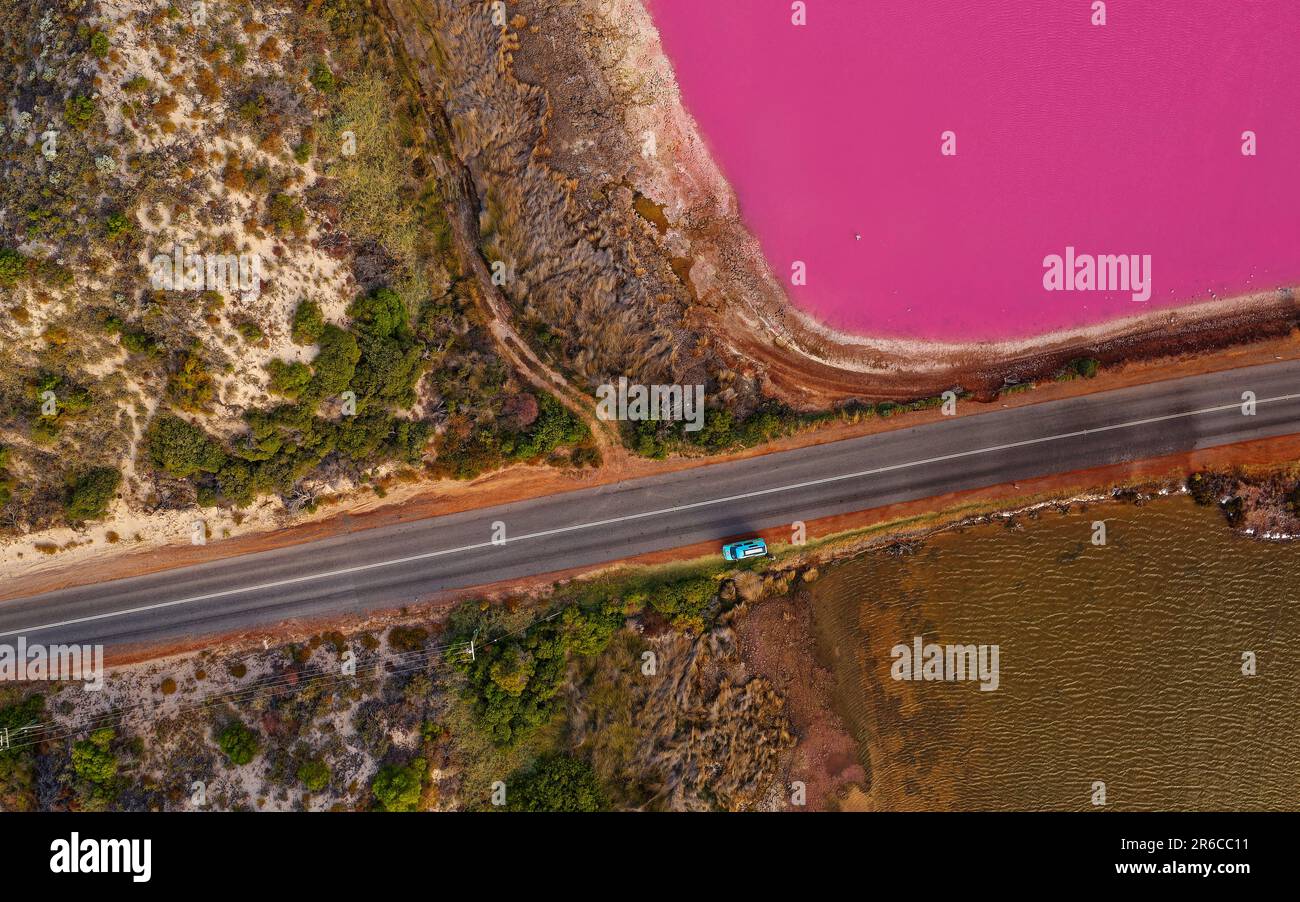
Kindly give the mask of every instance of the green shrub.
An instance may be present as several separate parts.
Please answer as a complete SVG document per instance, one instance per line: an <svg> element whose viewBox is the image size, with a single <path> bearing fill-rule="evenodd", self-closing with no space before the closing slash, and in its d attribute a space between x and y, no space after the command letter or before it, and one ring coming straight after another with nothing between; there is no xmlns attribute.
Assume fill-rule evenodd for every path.
<svg viewBox="0 0 1300 902"><path fill-rule="evenodd" d="M536 661L529 652L513 644L507 644L493 662L489 670L491 681L498 687L513 696L521 696L526 689L536 670Z"/></svg>
<svg viewBox="0 0 1300 902"><path fill-rule="evenodd" d="M30 425L29 437L35 444L46 446L52 445L58 440L59 426L55 419L43 417Z"/></svg>
<svg viewBox="0 0 1300 902"><path fill-rule="evenodd" d="M1031 391L1036 387L1035 383L1031 381L1005 384L1000 388L998 393L1000 397L1015 395Z"/></svg>
<svg viewBox="0 0 1300 902"><path fill-rule="evenodd" d="M652 459L663 459L667 457L676 438L675 427L662 421L640 420L627 422L623 428L626 438L626 442L633 451L640 456Z"/></svg>
<svg viewBox="0 0 1300 902"><path fill-rule="evenodd" d="M105 234L112 239L126 233L130 225L130 221L126 214L119 212L115 212L108 215L105 221Z"/></svg>
<svg viewBox="0 0 1300 902"><path fill-rule="evenodd" d="M91 54L97 59L102 60L108 56L110 49L110 42L107 34L102 31L94 31L90 37L89 48Z"/></svg>
<svg viewBox="0 0 1300 902"><path fill-rule="evenodd" d="M1085 357L1071 360L1066 366L1064 372L1067 378L1074 378L1079 377L1090 379L1096 376L1100 368L1100 361L1095 358Z"/></svg>
<svg viewBox="0 0 1300 902"><path fill-rule="evenodd" d="M625 619L621 604L611 598L599 605L585 608L578 605L572 605L566 608L561 618L562 629L567 647L576 654L587 656L597 655L603 651L615 633L623 626Z"/></svg>
<svg viewBox="0 0 1300 902"><path fill-rule="evenodd" d="M120 342L123 348L132 353L143 354L149 356L158 356L162 349L158 340L148 333L141 330L124 327L120 333Z"/></svg>
<svg viewBox="0 0 1300 902"><path fill-rule="evenodd" d="M283 235L301 236L305 232L306 216L305 211L299 203L293 196L281 193L272 196L268 205L267 219L273 229Z"/></svg>
<svg viewBox="0 0 1300 902"><path fill-rule="evenodd" d="M6 748L0 750L0 806L6 811L20 811L35 810L37 806L36 783L36 767L38 746L15 743ZM8 729L12 737L19 730L41 720L44 712L44 696L35 694L11 705L0 708L0 729Z"/></svg>
<svg viewBox="0 0 1300 902"><path fill-rule="evenodd" d="M302 763L297 770L297 777L300 783L308 790L312 792L320 792L327 787L331 778L331 771L327 764L319 758L312 758Z"/></svg>
<svg viewBox="0 0 1300 902"><path fill-rule="evenodd" d="M372 403L388 408L408 409L415 401L415 387L424 369L425 364L420 348L412 342L404 344L391 339L363 336L360 340L360 355L350 387L358 394L359 410Z"/></svg>
<svg viewBox="0 0 1300 902"><path fill-rule="evenodd" d="M518 460L532 460L546 455L563 445L579 443L587 439L590 434L586 424L551 395L542 395L539 401L539 415L524 435L514 444L512 456Z"/></svg>
<svg viewBox="0 0 1300 902"><path fill-rule="evenodd" d="M73 770L77 777L93 784L105 785L111 782L118 772L118 760L109 748L116 735L112 727L106 727L93 731L87 739L74 743L72 753L72 762Z"/></svg>
<svg viewBox="0 0 1300 902"><path fill-rule="evenodd" d="M511 811L553 812L591 812L605 810L608 806L607 796L593 768L584 761L562 754L543 757L529 770L508 780L506 808Z"/></svg>
<svg viewBox="0 0 1300 902"><path fill-rule="evenodd" d="M6 470L10 457L10 450L0 444L0 507L8 503L12 496L14 481L13 477Z"/></svg>
<svg viewBox="0 0 1300 902"><path fill-rule="evenodd" d="M450 428L439 435L436 442L436 457L432 470L435 475L462 480L469 480L492 468L500 465L502 458L499 435L491 428L477 427L466 433Z"/></svg>
<svg viewBox="0 0 1300 902"><path fill-rule="evenodd" d="M496 745L510 746L551 718L558 709L561 689L566 672L567 648L562 625L552 621L536 625L520 637L484 644L472 660L458 659L451 662L465 673L467 680L465 689L480 727Z"/></svg>
<svg viewBox="0 0 1300 902"><path fill-rule="evenodd" d="M328 66L323 62L317 62L313 67L310 77L311 84L323 93L329 93L333 91L335 87L335 80L332 72Z"/></svg>
<svg viewBox="0 0 1300 902"><path fill-rule="evenodd" d="M247 99L240 104L237 111L240 118L251 125L260 122L266 115L266 98L259 94Z"/></svg>
<svg viewBox="0 0 1300 902"><path fill-rule="evenodd" d="M699 431L686 432L681 422L663 421L640 421L624 427L624 438L629 447L640 456L661 459L682 444L692 445L716 453L739 447L750 447L789 434L808 420L780 404L772 404L738 420L732 412L724 408L706 409L703 426ZM872 414L876 408L868 407ZM886 409L891 412L894 404Z"/></svg>
<svg viewBox="0 0 1300 902"><path fill-rule="evenodd" d="M218 746L233 765L241 766L252 761L259 751L259 744L255 733L240 720L236 719L229 722L222 730L218 736Z"/></svg>
<svg viewBox="0 0 1300 902"><path fill-rule="evenodd" d="M656 584L648 590L643 599L679 628L701 628L703 624L703 614L717 593L717 583L708 576L695 576Z"/></svg>
<svg viewBox="0 0 1300 902"><path fill-rule="evenodd" d="M563 445L582 445L590 440L590 433L585 423L552 396L543 394L538 397L536 419L522 431L516 430L508 417L498 417L490 423L469 424L462 420L441 432L437 438L437 456L432 468L434 474L459 479L471 479L510 460L536 461L550 455ZM598 460L598 451L590 456Z"/></svg>
<svg viewBox="0 0 1300 902"><path fill-rule="evenodd" d="M168 379L166 389L167 397L180 409L189 412L205 412L215 396L216 386L201 356L196 351L186 351L178 356Z"/></svg>
<svg viewBox="0 0 1300 902"><path fill-rule="evenodd" d="M25 257L16 250L6 247L0 247L0 286L11 287L15 285L19 279L25 275L27 270L27 262Z"/></svg>
<svg viewBox="0 0 1300 902"><path fill-rule="evenodd" d="M164 413L155 418L151 423L144 436L144 446L149 460L157 467L169 475L179 478L185 478L199 472L217 472L225 462L226 456L220 446L201 429L174 415Z"/></svg>
<svg viewBox="0 0 1300 902"><path fill-rule="evenodd" d="M370 293L358 296L349 307L348 312L358 332L369 337L380 338L404 338L410 336L409 314L400 296L388 288L380 288Z"/></svg>
<svg viewBox="0 0 1300 902"><path fill-rule="evenodd" d="M254 343L262 341L264 337L264 333L256 322L249 320L244 320L235 327L245 342Z"/></svg>
<svg viewBox="0 0 1300 902"><path fill-rule="evenodd" d="M372 780L371 790L376 800L382 809L389 812L414 811L418 808L420 797L422 792L425 772L423 762L418 759L404 766L390 764L382 766Z"/></svg>
<svg viewBox="0 0 1300 902"><path fill-rule="evenodd" d="M69 126L78 130L84 129L92 120L96 111L96 107L92 98L78 95L69 98L65 101L64 118Z"/></svg>
<svg viewBox="0 0 1300 902"><path fill-rule="evenodd" d="M322 309L318 303L310 299L304 299L298 305L294 312L291 327L291 337L294 342L300 345L310 345L315 344L320 340L325 324Z"/></svg>
<svg viewBox="0 0 1300 902"><path fill-rule="evenodd" d="M348 387L355 373L357 363L360 357L360 350L355 335L332 324L326 324L323 328L318 342L320 349L312 364L314 376L310 389L311 399L318 401L337 396Z"/></svg>
<svg viewBox="0 0 1300 902"><path fill-rule="evenodd" d="M64 376L56 371L40 370L33 381L28 382L30 396L37 405L43 406L44 392L49 391L55 394L56 411L58 416L69 415L75 416L89 409L93 402L93 396L87 388L65 380Z"/></svg>
<svg viewBox="0 0 1300 902"><path fill-rule="evenodd" d="M65 502L65 512L69 519L75 522L98 519L104 515L121 482L121 473L117 468L102 467L89 470L73 479L69 485Z"/></svg>
<svg viewBox="0 0 1300 902"><path fill-rule="evenodd" d="M376 403L385 407L406 408L415 402L414 387L424 369L423 353L411 329L409 313L402 298L390 289L380 288L368 294L357 297L350 306L348 311L358 338L360 354L351 387L358 395L359 407Z"/></svg>
<svg viewBox="0 0 1300 902"><path fill-rule="evenodd" d="M273 359L267 365L271 391L289 398L297 398L307 387L311 383L312 375L311 368L302 362L290 362L279 359Z"/></svg>

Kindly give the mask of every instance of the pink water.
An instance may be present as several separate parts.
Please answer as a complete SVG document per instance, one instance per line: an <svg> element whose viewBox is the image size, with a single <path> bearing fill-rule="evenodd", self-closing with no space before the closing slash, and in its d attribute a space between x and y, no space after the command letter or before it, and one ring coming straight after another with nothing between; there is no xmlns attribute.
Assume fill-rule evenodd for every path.
<svg viewBox="0 0 1300 902"><path fill-rule="evenodd" d="M792 26L790 0L648 0L690 109L738 196L743 215L796 304L831 325L863 334L953 340L1023 337L1191 301L1297 285L1300 280L1300 5L1296 0L1109 0L1106 26L1090 25L1091 0L808 0L808 25ZM1043 257L1064 254L1067 245L1088 254L1151 254L1151 301L1135 302L1130 291L1046 291ZM792 261L807 263L807 286L791 286ZM940 134L956 132L957 156L940 155ZM1258 155L1242 155L1242 132L1257 134Z"/></svg>

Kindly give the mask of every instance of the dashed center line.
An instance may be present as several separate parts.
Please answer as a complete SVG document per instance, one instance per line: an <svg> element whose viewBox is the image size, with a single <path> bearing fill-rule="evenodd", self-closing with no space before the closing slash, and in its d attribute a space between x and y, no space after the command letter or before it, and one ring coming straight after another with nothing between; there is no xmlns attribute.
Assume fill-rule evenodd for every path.
<svg viewBox="0 0 1300 902"><path fill-rule="evenodd" d="M509 539L507 544L644 519L848 480L1029 446L1227 411L1242 408L1242 401L1200 409L1157 416L962 451L779 486L757 489L753 491L523 534ZM337 577L491 547L497 543L485 541L478 543L268 582L251 586L230 589L3 632L0 637L15 636L216 599L264 591L307 582ZM1300 393L1255 400L1256 405L1298 400Z"/></svg>

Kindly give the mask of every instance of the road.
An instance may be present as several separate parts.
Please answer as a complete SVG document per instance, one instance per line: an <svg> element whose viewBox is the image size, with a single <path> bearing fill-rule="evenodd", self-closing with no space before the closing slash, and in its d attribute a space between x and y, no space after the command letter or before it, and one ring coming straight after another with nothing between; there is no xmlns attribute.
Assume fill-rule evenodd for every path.
<svg viewBox="0 0 1300 902"><path fill-rule="evenodd" d="M842 441L549 496L496 507L350 533L315 542L0 603L0 642L83 642L115 646L195 637L271 625L293 618L323 618L397 607L447 590L595 565L639 554L743 535L754 531L974 488L1300 431L1300 361L1287 361L965 416ZM1257 413L1242 414L1244 391L1256 393ZM505 544L493 543L494 523L504 528Z"/></svg>

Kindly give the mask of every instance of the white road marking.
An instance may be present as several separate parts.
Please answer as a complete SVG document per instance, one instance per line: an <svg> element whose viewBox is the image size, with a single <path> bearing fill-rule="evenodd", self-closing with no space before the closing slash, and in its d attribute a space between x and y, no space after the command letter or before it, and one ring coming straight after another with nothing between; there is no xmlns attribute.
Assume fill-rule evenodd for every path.
<svg viewBox="0 0 1300 902"><path fill-rule="evenodd" d="M847 480L1038 444L1242 408L1242 401L1197 410L1159 416L946 454L919 460L885 466L717 498L530 533L510 538L507 544L658 516ZM495 545L490 541L419 554L239 588L232 589L9 631L0 633L0 637L13 636L236 595L263 591L300 583L330 578L490 547ZM1256 405L1300 399L1299 393L1256 400Z"/></svg>

